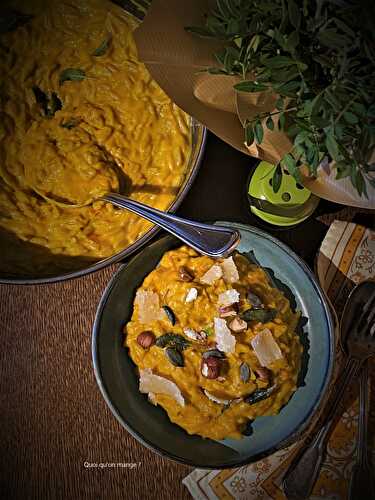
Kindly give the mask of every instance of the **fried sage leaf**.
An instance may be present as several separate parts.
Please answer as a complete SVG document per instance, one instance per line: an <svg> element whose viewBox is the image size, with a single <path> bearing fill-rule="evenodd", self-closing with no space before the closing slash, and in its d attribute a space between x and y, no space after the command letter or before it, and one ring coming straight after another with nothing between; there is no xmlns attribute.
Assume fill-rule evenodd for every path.
<svg viewBox="0 0 375 500"><path fill-rule="evenodd" d="M172 364L177 367L183 367L184 365L184 361L182 353L177 349L173 347L168 347L165 351L165 353L167 357Z"/></svg>
<svg viewBox="0 0 375 500"><path fill-rule="evenodd" d="M76 68L67 68L61 72L59 80L60 85L67 81L81 81L85 79L86 78L86 74L84 70Z"/></svg>
<svg viewBox="0 0 375 500"><path fill-rule="evenodd" d="M268 388L262 389L258 389L248 396L244 398L244 401L249 404L254 404L269 397L275 392L276 388L275 384L274 386Z"/></svg>
<svg viewBox="0 0 375 500"><path fill-rule="evenodd" d="M42 90L37 86L33 86L32 89L37 103L43 111L44 116L48 118L52 118L58 110L62 110L62 102L58 96L54 91L50 95Z"/></svg>
<svg viewBox="0 0 375 500"><path fill-rule="evenodd" d="M162 306L168 318L172 325L175 325L176 321L176 317L173 311L169 306L165 305Z"/></svg>
<svg viewBox="0 0 375 500"><path fill-rule="evenodd" d="M95 57L99 57L105 55L109 47L111 41L111 37L108 36L95 50L92 54Z"/></svg>
<svg viewBox="0 0 375 500"><path fill-rule="evenodd" d="M256 321L262 323L266 323L273 320L276 316L277 312L277 310L273 309L256 309L252 308L244 312L240 315L242 319L248 322L252 321Z"/></svg>
<svg viewBox="0 0 375 500"><path fill-rule="evenodd" d="M181 335L177 334L169 333L167 333L157 338L156 343L155 341L156 346L163 348L167 347L172 347L176 348L180 350L184 350L186 348L190 345L190 342Z"/></svg>

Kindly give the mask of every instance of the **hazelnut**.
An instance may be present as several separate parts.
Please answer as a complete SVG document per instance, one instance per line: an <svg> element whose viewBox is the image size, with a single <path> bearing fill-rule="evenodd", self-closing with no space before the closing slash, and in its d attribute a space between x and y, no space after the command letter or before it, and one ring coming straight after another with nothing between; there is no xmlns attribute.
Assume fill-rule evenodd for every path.
<svg viewBox="0 0 375 500"><path fill-rule="evenodd" d="M237 315L237 308L233 305L230 306L220 307L219 310L220 317L223 318Z"/></svg>
<svg viewBox="0 0 375 500"><path fill-rule="evenodd" d="M201 368L201 372L203 376L209 379L215 379L219 376L220 370L220 361L218 358L212 357L207 357L209 358L202 359Z"/></svg>
<svg viewBox="0 0 375 500"><path fill-rule="evenodd" d="M232 331L236 333L241 332L246 330L247 328L248 327L246 322L238 317L236 317L230 322L229 327Z"/></svg>
<svg viewBox="0 0 375 500"><path fill-rule="evenodd" d="M185 266L180 266L178 271L180 280L187 282L189 282L193 280L193 276Z"/></svg>
<svg viewBox="0 0 375 500"><path fill-rule="evenodd" d="M259 379L266 382L269 382L270 376L270 372L267 368L263 367L261 367L254 370Z"/></svg>
<svg viewBox="0 0 375 500"><path fill-rule="evenodd" d="M140 333L137 338L137 342L143 349L147 349L152 346L155 342L155 335L150 331L145 331L141 333Z"/></svg>

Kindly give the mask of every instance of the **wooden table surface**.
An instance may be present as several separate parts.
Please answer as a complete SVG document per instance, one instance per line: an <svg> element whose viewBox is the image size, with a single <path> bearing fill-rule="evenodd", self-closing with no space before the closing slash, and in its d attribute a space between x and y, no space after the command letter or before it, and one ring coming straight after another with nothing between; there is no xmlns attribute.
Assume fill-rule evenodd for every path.
<svg viewBox="0 0 375 500"><path fill-rule="evenodd" d="M94 274L64 283L36 286L0 286L0 313L1 331L0 366L0 403L1 415L0 438L0 490L2 498L105 499L177 499L190 498L181 481L191 468L164 459L143 447L120 426L107 407L96 385L91 360L91 329L97 305L104 288L117 266L113 266ZM254 160L238 152L209 133L205 157L195 184L178 212L182 215L203 220L223 219L261 226L258 220L250 215L244 193L246 180ZM275 235L285 242L311 265L329 224L335 217L360 222L374 228L374 215L341 207L323 200L311 219L298 227L287 231L272 231ZM87 467L99 464L121 464L116 467Z"/></svg>

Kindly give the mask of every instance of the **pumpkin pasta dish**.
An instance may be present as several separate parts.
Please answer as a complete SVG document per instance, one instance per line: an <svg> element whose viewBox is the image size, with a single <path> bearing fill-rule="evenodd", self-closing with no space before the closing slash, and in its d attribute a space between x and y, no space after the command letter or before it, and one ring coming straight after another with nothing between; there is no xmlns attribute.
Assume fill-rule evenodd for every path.
<svg viewBox="0 0 375 500"><path fill-rule="evenodd" d="M26 242L43 247L53 254L65 256L81 256L98 259L118 253L138 239L151 227L150 223L133 214L96 199L107 192L120 191L120 177L125 183L125 195L161 210L167 209L174 200L184 180L191 151L190 118L172 102L151 78L144 65L138 61L132 34L135 24L120 7L105 0L27 0L11 2L12 8L0 12L2 17L0 47L0 227Z"/></svg>
<svg viewBox="0 0 375 500"><path fill-rule="evenodd" d="M189 433L213 439L238 438L251 433L251 421L260 416L277 414L288 401L296 389L301 360L302 348L297 330L300 314L292 311L289 301L280 290L274 287L265 271L238 253L229 258L216 260L199 254L186 246L164 254L159 264L146 278L136 294L131 320L124 326L125 344L129 349L130 356L139 370L139 390L148 395L150 402L165 409L171 421L179 425Z"/></svg>

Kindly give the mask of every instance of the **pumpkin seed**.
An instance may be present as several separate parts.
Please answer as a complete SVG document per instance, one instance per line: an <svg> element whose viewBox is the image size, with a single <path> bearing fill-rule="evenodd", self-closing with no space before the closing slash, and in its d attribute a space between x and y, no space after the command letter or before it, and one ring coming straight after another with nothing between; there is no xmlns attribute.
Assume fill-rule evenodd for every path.
<svg viewBox="0 0 375 500"><path fill-rule="evenodd" d="M276 309L256 309L252 308L247 310L240 315L241 319L242 319L248 322L253 321L264 323L271 321L276 317L277 311Z"/></svg>
<svg viewBox="0 0 375 500"><path fill-rule="evenodd" d="M176 348L180 350L184 350L186 348L190 345L190 342L181 335L177 334L170 333L166 333L157 338L156 343L155 341L156 346L163 348L167 347L172 347Z"/></svg>
<svg viewBox="0 0 375 500"><path fill-rule="evenodd" d="M273 386L265 389L258 389L248 396L244 398L244 401L249 404L254 404L269 397L270 396L274 393L276 389L276 385Z"/></svg>
<svg viewBox="0 0 375 500"><path fill-rule="evenodd" d="M249 302L253 307L257 309L262 307L263 304L261 298L260 300L259 296L254 293L250 291L247 294L247 298Z"/></svg>
<svg viewBox="0 0 375 500"><path fill-rule="evenodd" d="M217 349L210 349L210 350L203 352L202 356L205 360L206 359L210 357L214 357L222 359L226 358L226 357L225 353Z"/></svg>
<svg viewBox="0 0 375 500"><path fill-rule="evenodd" d="M165 353L170 362L175 366L179 367L183 367L184 365L184 361L183 356L181 352L175 348L171 347L168 347L165 351Z"/></svg>
<svg viewBox="0 0 375 500"><path fill-rule="evenodd" d="M206 335L208 337L213 335L214 331L213 327L209 326L207 327L202 330Z"/></svg>
<svg viewBox="0 0 375 500"><path fill-rule="evenodd" d="M247 383L249 381L250 377L250 370L249 365L245 362L243 362L240 367L240 378L243 383Z"/></svg>
<svg viewBox="0 0 375 500"><path fill-rule="evenodd" d="M168 318L172 325L175 325L176 321L176 317L173 311L169 306L165 305L162 306Z"/></svg>

